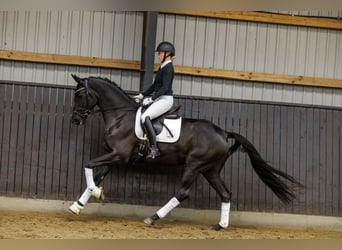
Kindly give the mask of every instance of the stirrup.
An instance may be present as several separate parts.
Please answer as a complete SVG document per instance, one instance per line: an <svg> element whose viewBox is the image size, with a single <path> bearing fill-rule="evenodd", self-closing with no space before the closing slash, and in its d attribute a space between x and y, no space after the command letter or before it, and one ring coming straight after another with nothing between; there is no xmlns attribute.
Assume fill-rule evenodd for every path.
<svg viewBox="0 0 342 250"><path fill-rule="evenodd" d="M147 158L151 158L154 159L158 156L160 155L159 149L156 147L151 147L150 152L147 156Z"/></svg>
<svg viewBox="0 0 342 250"><path fill-rule="evenodd" d="M103 187L99 187L95 186L93 189L91 195L92 193L92 197L93 196L99 200L104 200L104 192Z"/></svg>

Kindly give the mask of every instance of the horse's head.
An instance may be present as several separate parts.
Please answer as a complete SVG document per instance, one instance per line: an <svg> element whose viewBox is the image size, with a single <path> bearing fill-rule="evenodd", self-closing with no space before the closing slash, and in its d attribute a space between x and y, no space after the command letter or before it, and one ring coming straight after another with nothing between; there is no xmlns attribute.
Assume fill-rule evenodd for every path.
<svg viewBox="0 0 342 250"><path fill-rule="evenodd" d="M96 106L98 101L96 96L93 92L89 87L88 83L88 79L82 79L77 76L72 74L73 79L78 83L74 93L74 103L72 119L72 123L76 124L77 125L83 125L86 120L92 109Z"/></svg>

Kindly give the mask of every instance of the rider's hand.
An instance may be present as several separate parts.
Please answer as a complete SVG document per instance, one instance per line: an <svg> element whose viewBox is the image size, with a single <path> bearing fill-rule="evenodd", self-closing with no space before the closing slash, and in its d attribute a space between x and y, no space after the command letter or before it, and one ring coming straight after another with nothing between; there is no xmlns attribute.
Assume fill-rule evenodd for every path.
<svg viewBox="0 0 342 250"><path fill-rule="evenodd" d="M133 96L133 99L136 101L134 102L140 103L140 102L144 97L142 93L138 93L140 94L138 95Z"/></svg>
<svg viewBox="0 0 342 250"><path fill-rule="evenodd" d="M144 99L143 100L143 106L146 106L152 103L153 103L152 97L148 97Z"/></svg>

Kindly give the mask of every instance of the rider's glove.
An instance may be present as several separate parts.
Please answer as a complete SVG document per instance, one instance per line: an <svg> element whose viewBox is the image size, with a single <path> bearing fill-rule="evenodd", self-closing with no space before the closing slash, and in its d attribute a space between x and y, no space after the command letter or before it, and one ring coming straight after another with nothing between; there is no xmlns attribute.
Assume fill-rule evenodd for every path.
<svg viewBox="0 0 342 250"><path fill-rule="evenodd" d="M133 99L136 101L134 102L140 103L140 102L144 97L142 93L138 93L140 94L138 95L133 96Z"/></svg>
<svg viewBox="0 0 342 250"><path fill-rule="evenodd" d="M144 99L143 100L143 106L146 106L152 103L153 103L152 97L148 97Z"/></svg>

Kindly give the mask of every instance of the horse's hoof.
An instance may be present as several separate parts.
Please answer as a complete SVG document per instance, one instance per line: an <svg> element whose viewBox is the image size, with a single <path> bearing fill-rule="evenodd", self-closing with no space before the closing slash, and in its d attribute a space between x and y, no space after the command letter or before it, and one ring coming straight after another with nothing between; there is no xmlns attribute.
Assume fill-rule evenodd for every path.
<svg viewBox="0 0 342 250"><path fill-rule="evenodd" d="M154 220L151 218L149 217L145 219L144 222L146 224L150 225L154 225Z"/></svg>
<svg viewBox="0 0 342 250"><path fill-rule="evenodd" d="M69 211L75 215L79 215L81 210L83 209L83 206L80 205L76 202L75 202L69 207Z"/></svg>
<svg viewBox="0 0 342 250"><path fill-rule="evenodd" d="M218 231L222 229L224 229L221 225L217 224L216 224L212 226L212 229Z"/></svg>
<svg viewBox="0 0 342 250"><path fill-rule="evenodd" d="M95 186L92 191L92 196L93 196L99 200L104 200L104 192L103 187L97 187Z"/></svg>

